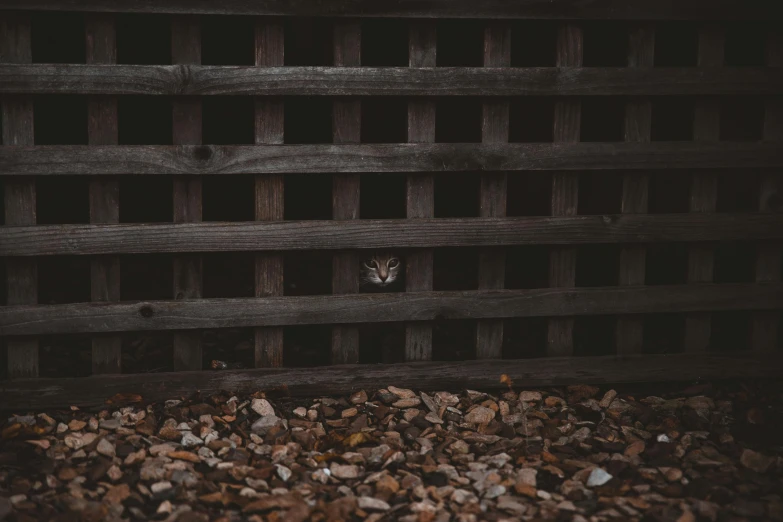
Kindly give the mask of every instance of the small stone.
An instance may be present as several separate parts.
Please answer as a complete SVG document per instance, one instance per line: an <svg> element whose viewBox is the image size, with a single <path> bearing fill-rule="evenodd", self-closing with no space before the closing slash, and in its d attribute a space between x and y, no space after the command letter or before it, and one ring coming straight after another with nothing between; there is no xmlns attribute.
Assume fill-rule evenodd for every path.
<svg viewBox="0 0 783 522"><path fill-rule="evenodd" d="M203 440L197 437L190 432L185 432L180 442L181 445L186 448L192 448L203 444Z"/></svg>
<svg viewBox="0 0 783 522"><path fill-rule="evenodd" d="M350 398L350 403L357 405L362 404L368 401L368 395L364 390L360 390L360 391L353 393Z"/></svg>
<svg viewBox="0 0 783 522"><path fill-rule="evenodd" d="M359 477L359 470L358 466L354 465L341 465L333 462L330 467L331 475L337 478L342 479L354 479Z"/></svg>
<svg viewBox="0 0 783 522"><path fill-rule="evenodd" d="M466 414L464 419L466 423L479 424L487 424L494 419L495 413L492 409L481 406L478 406Z"/></svg>
<svg viewBox="0 0 783 522"><path fill-rule="evenodd" d="M167 456L172 459L181 460L190 462L195 463L199 463L200 459L197 455L191 452L187 451L171 451Z"/></svg>
<svg viewBox="0 0 783 522"><path fill-rule="evenodd" d="M538 402L542 401L542 393L535 391L522 391L519 396L519 402Z"/></svg>
<svg viewBox="0 0 783 522"><path fill-rule="evenodd" d="M25 441L30 444L38 447L44 450L46 450L50 448L51 444L49 440L44 439L40 440L31 440Z"/></svg>
<svg viewBox="0 0 783 522"><path fill-rule="evenodd" d="M68 427L71 431L79 431L86 427L87 423L83 421L75 419L74 419L69 422Z"/></svg>
<svg viewBox="0 0 783 522"><path fill-rule="evenodd" d="M749 449L744 449L740 457L740 463L745 467L759 473L766 473L775 461L775 459Z"/></svg>
<svg viewBox="0 0 783 522"><path fill-rule="evenodd" d="M346 409L341 412L341 417L344 418L348 418L356 416L358 413L358 409L354 407L355 408L350 408Z"/></svg>
<svg viewBox="0 0 783 522"><path fill-rule="evenodd" d="M159 493L167 490L173 487L170 481L161 481L156 483L152 484L150 488L153 493Z"/></svg>
<svg viewBox="0 0 783 522"><path fill-rule="evenodd" d="M69 430L69 426L63 423L59 423L57 426L56 430L57 434L61 434Z"/></svg>
<svg viewBox="0 0 783 522"><path fill-rule="evenodd" d="M281 480L285 481L286 482L290 479L292 475L292 471L288 467L281 465L277 465L276 467L277 473Z"/></svg>
<svg viewBox="0 0 783 522"><path fill-rule="evenodd" d="M112 431L119 429L121 426L120 420L112 418L112 419L101 420L99 424L100 428Z"/></svg>
<svg viewBox="0 0 783 522"><path fill-rule="evenodd" d="M102 438L99 442L96 448L97 452L105 456L112 458L116 455L116 449L114 445L106 439Z"/></svg>
<svg viewBox="0 0 783 522"><path fill-rule="evenodd" d="M599 402L599 406L604 409L608 408L616 397L618 393L614 390L608 390Z"/></svg>
<svg viewBox="0 0 783 522"><path fill-rule="evenodd" d="M436 414L431 412L430 412L423 418L429 422L435 424L443 424L444 421Z"/></svg>
<svg viewBox="0 0 783 522"><path fill-rule="evenodd" d="M130 488L128 484L119 484L119 485L110 487L104 497L104 501L114 504L118 504L122 502L128 498L131 493Z"/></svg>
<svg viewBox="0 0 783 522"><path fill-rule="evenodd" d="M173 506L171 502L167 500L164 500L159 506L156 511L156 513L161 514L171 514L173 511Z"/></svg>
<svg viewBox="0 0 783 522"><path fill-rule="evenodd" d="M656 439L659 442L668 443L672 442L670 438L665 434L659 434Z"/></svg>
<svg viewBox="0 0 783 522"><path fill-rule="evenodd" d="M264 416L255 421L251 427L251 431L260 435L264 435L272 429L272 428L283 425L283 423L280 418L279 418L274 415L267 415L269 416Z"/></svg>
<svg viewBox="0 0 783 522"><path fill-rule="evenodd" d="M297 408L293 410L294 415L301 418L305 418L307 414L307 409L303 407L297 407Z"/></svg>
<svg viewBox="0 0 783 522"><path fill-rule="evenodd" d="M311 409L307 411L307 419L312 422L315 422L318 418L318 414L317 410L313 409Z"/></svg>
<svg viewBox="0 0 783 522"><path fill-rule="evenodd" d="M362 496L357 499L357 504L359 508L364 510L371 511L387 511L390 509L390 505L382 500L377 498Z"/></svg>
<svg viewBox="0 0 783 522"><path fill-rule="evenodd" d="M107 471L107 476L114 482L118 481L122 478L123 474L122 470L116 465L112 465Z"/></svg>
<svg viewBox="0 0 783 522"><path fill-rule="evenodd" d="M404 398L394 402L392 405L395 407L403 409L417 406L421 404L421 400L415 396L411 398Z"/></svg>
<svg viewBox="0 0 783 522"><path fill-rule="evenodd" d="M604 485L612 479L612 475L607 472L601 468L596 467L592 471L589 476L586 485L589 487L596 487Z"/></svg>
<svg viewBox="0 0 783 522"><path fill-rule="evenodd" d="M491 499L496 498L506 493L506 488L501 485L494 485L489 487L484 494L484 498Z"/></svg>
<svg viewBox="0 0 783 522"><path fill-rule="evenodd" d="M172 444L168 443L160 444L153 445L149 448L149 452L153 457L160 456L165 456L172 452L176 449Z"/></svg>
<svg viewBox="0 0 783 522"><path fill-rule="evenodd" d="M537 483L536 477L538 472L536 469L528 468L521 468L517 473L517 483L526 485L536 487Z"/></svg>
<svg viewBox="0 0 783 522"><path fill-rule="evenodd" d="M412 390L406 389L397 388L393 386L390 386L386 389L391 393L395 395L401 399L410 399L416 397L415 393Z"/></svg>
<svg viewBox="0 0 783 522"><path fill-rule="evenodd" d="M253 399L251 405L251 409L259 415L263 417L264 416L275 415L274 409L270 403L265 399Z"/></svg>
<svg viewBox="0 0 783 522"><path fill-rule="evenodd" d="M535 493L537 497L543 500L550 500L553 496L548 492L544 490L539 490Z"/></svg>
<svg viewBox="0 0 783 522"><path fill-rule="evenodd" d="M497 508L501 510L513 513L517 515L523 515L527 511L527 507L525 505L518 502L512 497L504 497L499 499L497 504Z"/></svg>
<svg viewBox="0 0 783 522"><path fill-rule="evenodd" d="M65 435L64 440L66 446L74 450L80 449L84 444L83 438L75 435Z"/></svg>

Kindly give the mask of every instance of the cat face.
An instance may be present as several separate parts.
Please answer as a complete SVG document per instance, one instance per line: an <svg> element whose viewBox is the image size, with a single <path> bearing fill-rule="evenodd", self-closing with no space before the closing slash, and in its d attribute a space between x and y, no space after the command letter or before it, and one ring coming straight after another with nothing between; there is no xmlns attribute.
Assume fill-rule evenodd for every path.
<svg viewBox="0 0 783 522"><path fill-rule="evenodd" d="M363 284L384 287L394 282L397 278L400 272L402 264L399 258L393 254L388 252L376 252L361 262L361 280Z"/></svg>

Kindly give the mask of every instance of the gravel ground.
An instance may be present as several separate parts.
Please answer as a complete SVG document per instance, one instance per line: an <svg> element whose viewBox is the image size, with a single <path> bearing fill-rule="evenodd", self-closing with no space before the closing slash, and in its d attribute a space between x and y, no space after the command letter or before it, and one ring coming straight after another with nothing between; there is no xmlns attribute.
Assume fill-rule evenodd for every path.
<svg viewBox="0 0 783 522"><path fill-rule="evenodd" d="M415 522L522 520L592 521L609 520L696 521L783 520L783 386L776 383L732 383L604 389L587 386L520 391L504 376L505 390L489 393L474 391L425 393L389 386L376 390L358 390L352 396L309 398L236 397L229 394L146 405L139 396L114 397L103 411L14 412L3 424L0 448L0 520L26 520L304 521L395 520Z"/></svg>

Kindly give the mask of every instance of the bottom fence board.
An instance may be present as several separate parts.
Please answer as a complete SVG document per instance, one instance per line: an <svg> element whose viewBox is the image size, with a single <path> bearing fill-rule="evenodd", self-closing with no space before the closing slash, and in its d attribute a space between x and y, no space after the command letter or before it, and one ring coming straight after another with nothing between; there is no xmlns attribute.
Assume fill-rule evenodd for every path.
<svg viewBox="0 0 783 522"><path fill-rule="evenodd" d="M748 351L734 354L683 354L661 355L545 358L516 360L494 360L451 362L426 362L389 365L347 365L311 368L283 368L95 376L85 378L29 379L0 382L0 410L20 413L30 409L78 407L97 408L133 402L140 404L189 397L197 392L206 396L222 391L239 394L248 394L261 391L283 395L314 395L343 394L362 389L370 390L389 385L426 391L439 390L490 389L502 387L500 376L506 374L512 379L516 390L531 387L578 384L684 381L732 378L780 378L783 368L783 359L780 355L760 354Z"/></svg>

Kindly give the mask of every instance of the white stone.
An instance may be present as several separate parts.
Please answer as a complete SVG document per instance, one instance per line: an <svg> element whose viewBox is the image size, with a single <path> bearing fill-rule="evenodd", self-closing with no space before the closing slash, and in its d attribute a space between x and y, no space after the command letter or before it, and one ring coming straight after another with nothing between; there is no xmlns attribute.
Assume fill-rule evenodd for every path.
<svg viewBox="0 0 783 522"><path fill-rule="evenodd" d="M357 499L358 507L364 510L382 511L386 511L390 509L390 505L382 500L371 497L360 497Z"/></svg>
<svg viewBox="0 0 783 522"><path fill-rule="evenodd" d="M185 432L182 438L180 443L183 447L188 448L192 448L203 444L203 440L197 437L190 432Z"/></svg>
<svg viewBox="0 0 783 522"><path fill-rule="evenodd" d="M593 469L588 478L586 485L589 487L594 487L601 486L605 484L611 480L613 476L601 468L597 468L599 467Z"/></svg>
<svg viewBox="0 0 783 522"><path fill-rule="evenodd" d="M153 493L158 493L172 488L172 486L171 482L167 481L162 481L152 484L151 488L150 488Z"/></svg>
<svg viewBox="0 0 783 522"><path fill-rule="evenodd" d="M331 474L336 478L345 479L351 479L358 478L359 474L359 467L355 465L341 465L333 462L330 467Z"/></svg>
<svg viewBox="0 0 783 522"><path fill-rule="evenodd" d="M98 442L96 449L98 453L108 457L113 458L116 454L116 450L114 445L106 439L104 438Z"/></svg>
<svg viewBox="0 0 783 522"><path fill-rule="evenodd" d="M251 405L251 409L259 415L262 416L275 415L274 409L270 403L265 399L253 399Z"/></svg>

